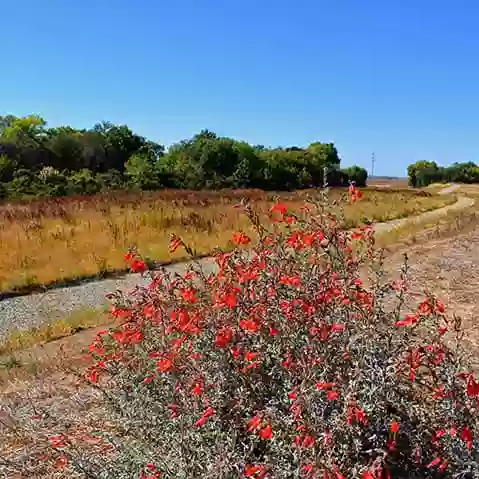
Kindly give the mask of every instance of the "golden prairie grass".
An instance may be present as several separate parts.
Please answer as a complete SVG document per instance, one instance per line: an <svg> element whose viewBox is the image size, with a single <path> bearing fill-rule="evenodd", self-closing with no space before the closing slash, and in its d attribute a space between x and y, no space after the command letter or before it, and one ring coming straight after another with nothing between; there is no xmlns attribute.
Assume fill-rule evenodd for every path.
<svg viewBox="0 0 479 479"><path fill-rule="evenodd" d="M449 238L462 234L467 233L477 227L479 223L479 185L460 185L459 189L454 192L460 195L468 197L474 200L472 204L464 208L451 210L435 217L416 222L409 222L403 226L381 234L377 235L376 240L377 245L381 247L386 247L391 250L428 242L434 240ZM430 185L427 189L440 190L448 186L447 184Z"/></svg>
<svg viewBox="0 0 479 479"><path fill-rule="evenodd" d="M306 194L316 194L316 191L276 194L255 190L233 190L213 192L178 190L165 190L156 192L103 194L90 197L55 198L0 206L0 291L10 291L98 275L124 268L123 255L130 246L136 245L145 258L159 262L180 260L184 258L184 252L169 253L168 248L170 232L178 234L202 256L218 248L228 249L233 232L240 231L249 232L249 221L239 210L232 207L245 197L251 200L261 215L266 215L273 201L279 196L286 205L294 210L303 204ZM352 227L364 222L377 222L415 214L442 206L455 200L452 196L435 196L419 195L415 190L385 190L365 189L363 198L359 203L345 205L345 226ZM331 195L335 200L345 193L345 189L332 189Z"/></svg>

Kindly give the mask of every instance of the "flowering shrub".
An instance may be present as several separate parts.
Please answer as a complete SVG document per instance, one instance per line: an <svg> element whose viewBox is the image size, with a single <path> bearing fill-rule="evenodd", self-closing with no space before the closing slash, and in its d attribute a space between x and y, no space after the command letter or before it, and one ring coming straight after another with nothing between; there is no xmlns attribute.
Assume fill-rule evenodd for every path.
<svg viewBox="0 0 479 479"><path fill-rule="evenodd" d="M407 294L407 267L399 280L388 281L381 268L381 253L375 251L373 230L366 226L354 232L341 230L323 202L306 204L303 210L293 215L279 202L271 208L271 226L263 225L249 205L241 205L251 220L259 240L253 249L244 249L252 240L242 231L233 237L238 249L215 256L216 270L209 273L194 265L183 275L170 275L165 272L152 273L150 284L127 297L118 292L111 295L112 313L119 323L114 329L99 332L89 350L93 361L86 374L88 381L104 392L105 404L110 408L109 429L101 431L103 469L94 452L81 456L68 438L62 436L54 445L56 466L72 468L86 477L197 478L366 478L478 477L477 416L479 385L463 365L459 320L447 318L442 301L427 295L414 312L402 314ZM126 256L135 271L145 271L145 265L134 251ZM171 242L171 250L187 246L176 235ZM352 186L349 200L357 201L362 195Z"/></svg>

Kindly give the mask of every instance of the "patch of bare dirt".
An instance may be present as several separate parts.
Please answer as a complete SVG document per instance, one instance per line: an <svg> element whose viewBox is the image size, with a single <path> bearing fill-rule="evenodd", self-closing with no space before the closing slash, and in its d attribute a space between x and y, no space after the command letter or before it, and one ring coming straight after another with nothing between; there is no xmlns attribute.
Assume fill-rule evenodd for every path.
<svg viewBox="0 0 479 479"><path fill-rule="evenodd" d="M397 272L403 260L404 252L408 255L410 284L412 293L418 298L426 291L433 293L441 298L446 305L448 315L455 314L463 319L463 327L466 332L465 340L473 357L477 358L474 363L479 365L479 325L476 320L479 308L479 227L465 234L450 238L435 241L396 253L386 261L386 270Z"/></svg>

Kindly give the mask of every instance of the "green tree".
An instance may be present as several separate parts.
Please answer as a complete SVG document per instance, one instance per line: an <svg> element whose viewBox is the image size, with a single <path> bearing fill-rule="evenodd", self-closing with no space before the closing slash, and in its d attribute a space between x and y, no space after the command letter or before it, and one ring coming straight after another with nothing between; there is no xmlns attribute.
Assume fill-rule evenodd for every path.
<svg viewBox="0 0 479 479"><path fill-rule="evenodd" d="M367 186L366 185L368 175L366 170L356 165L351 166L351 167L343 169L343 173L347 176L348 181L355 182L356 186L361 187Z"/></svg>
<svg viewBox="0 0 479 479"><path fill-rule="evenodd" d="M160 177L160 172L158 168L157 162L155 162L145 154L135 154L129 158L125 165L125 176L130 186L145 190L156 189L161 186Z"/></svg>
<svg viewBox="0 0 479 479"><path fill-rule="evenodd" d="M410 185L416 187L423 187L438 181L442 181L439 168L435 162L425 161L418 161L413 164L408 166L408 176Z"/></svg>

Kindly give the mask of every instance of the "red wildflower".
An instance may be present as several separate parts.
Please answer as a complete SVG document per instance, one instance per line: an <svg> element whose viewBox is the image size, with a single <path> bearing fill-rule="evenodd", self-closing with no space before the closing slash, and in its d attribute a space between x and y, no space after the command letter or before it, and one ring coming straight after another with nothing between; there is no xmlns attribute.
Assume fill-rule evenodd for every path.
<svg viewBox="0 0 479 479"><path fill-rule="evenodd" d="M320 382L316 384L316 389L321 390L326 390L334 388L336 385L336 383L330 382Z"/></svg>
<svg viewBox="0 0 479 479"><path fill-rule="evenodd" d="M432 308L430 302L430 301L428 298L424 300L419 304L418 309L419 312L425 315L428 315L432 313Z"/></svg>
<svg viewBox="0 0 479 479"><path fill-rule="evenodd" d="M292 276L282 275L279 280L280 285L281 284L295 286L300 286L301 282L299 276L295 275Z"/></svg>
<svg viewBox="0 0 479 479"><path fill-rule="evenodd" d="M250 478L261 479L265 476L266 472L266 470L265 466L259 465L246 465L244 471L244 476Z"/></svg>
<svg viewBox="0 0 479 479"><path fill-rule="evenodd" d="M341 332L345 330L345 325L341 324L333 323L331 326L330 331L333 332Z"/></svg>
<svg viewBox="0 0 479 479"><path fill-rule="evenodd" d="M272 438L272 429L270 425L268 424L260 430L258 434L259 434L260 438L265 439L263 440L268 440Z"/></svg>
<svg viewBox="0 0 479 479"><path fill-rule="evenodd" d="M170 252L174 252L182 245L182 241L179 237L175 235L171 235L171 237L169 245L169 250Z"/></svg>
<svg viewBox="0 0 479 479"><path fill-rule="evenodd" d="M248 432L252 432L260 428L261 424L261 417L258 415L256 415L253 417L247 422L248 426Z"/></svg>
<svg viewBox="0 0 479 479"><path fill-rule="evenodd" d="M232 339L233 335L233 331L229 328L224 328L216 335L215 342L216 346L220 348L224 348Z"/></svg>
<svg viewBox="0 0 479 479"><path fill-rule="evenodd" d="M178 409L179 409L178 405L174 404L168 404L167 407L170 411L171 417L174 418L178 416Z"/></svg>
<svg viewBox="0 0 479 479"><path fill-rule="evenodd" d="M479 385L476 381L474 377L468 373L467 378L466 389L466 393L468 397L475 397L479 396Z"/></svg>
<svg viewBox="0 0 479 479"><path fill-rule="evenodd" d="M246 245L250 243L252 241L251 240L248 236L241 232L233 234L232 240L233 242L234 243L238 245Z"/></svg>
<svg viewBox="0 0 479 479"><path fill-rule="evenodd" d="M466 442L466 445L467 449L471 449L472 445L472 433L469 427L467 426L465 426L462 430L459 437L460 437L460 439Z"/></svg>
<svg viewBox="0 0 479 479"><path fill-rule="evenodd" d="M215 307L221 307L225 306L229 308L229 309L233 309L237 304L237 296L240 291L240 289L236 287L230 287L219 294L215 295Z"/></svg>
<svg viewBox="0 0 479 479"><path fill-rule="evenodd" d="M56 448L65 447L67 443L67 438L66 436L62 434L58 434L50 437L48 439L52 448Z"/></svg>
<svg viewBox="0 0 479 479"><path fill-rule="evenodd" d="M147 269L146 265L144 261L139 259L133 259L130 264L130 271L133 273L143 273Z"/></svg>
<svg viewBox="0 0 479 479"><path fill-rule="evenodd" d="M147 318L153 318L156 314L156 312L155 307L151 304L147 304L147 305L143 307L142 311L143 315Z"/></svg>
<svg viewBox="0 0 479 479"><path fill-rule="evenodd" d="M161 372L167 372L172 368L173 364L172 360L168 358L165 358L158 360L156 366L157 370Z"/></svg>
<svg viewBox="0 0 479 479"><path fill-rule="evenodd" d="M417 314L407 314L402 320L398 320L395 324L396 327L407 326L413 325L414 324L418 321L419 317Z"/></svg>
<svg viewBox="0 0 479 479"><path fill-rule="evenodd" d="M356 406L355 407L354 405L349 407L347 417L348 424L352 424L355 422L359 424L360 423L366 425L368 424L368 420L364 411Z"/></svg>
<svg viewBox="0 0 479 479"><path fill-rule="evenodd" d="M259 328L260 324L258 320L254 319L249 319L245 320L240 320L239 324L241 328L245 330L246 331L253 332L257 332Z"/></svg>
<svg viewBox="0 0 479 479"><path fill-rule="evenodd" d="M208 407L203 413L201 417L196 421L195 426L197 427L205 424L208 419L209 418L214 415L214 410L210 407Z"/></svg>
<svg viewBox="0 0 479 479"><path fill-rule="evenodd" d="M258 353L255 353L246 351L244 357L246 361L251 361L257 358L258 357Z"/></svg>
<svg viewBox="0 0 479 479"><path fill-rule="evenodd" d="M315 440L314 439L311 435L307 434L302 434L297 436L296 436L294 441L293 446L297 447L302 448L314 447Z"/></svg>
<svg viewBox="0 0 479 479"><path fill-rule="evenodd" d="M435 312L438 313L443 313L445 312L445 308L444 303L440 300L436 300L435 305Z"/></svg>
<svg viewBox="0 0 479 479"><path fill-rule="evenodd" d="M334 390L330 390L326 392L326 399L329 401L333 401L338 399L338 392Z"/></svg>
<svg viewBox="0 0 479 479"><path fill-rule="evenodd" d="M396 434L399 430L399 423L396 421L392 421L389 426L389 431L394 434Z"/></svg>
<svg viewBox="0 0 479 479"><path fill-rule="evenodd" d="M313 470L313 466L310 464L306 464L308 465L303 465L301 468L301 472L305 474L311 474Z"/></svg>
<svg viewBox="0 0 479 479"><path fill-rule="evenodd" d="M195 295L195 290L192 288L180 288L180 293L183 299L189 303L193 303L197 302L197 299Z"/></svg>
<svg viewBox="0 0 479 479"><path fill-rule="evenodd" d="M280 333L279 332L276 328L270 327L269 330L269 334L270 336L274 336Z"/></svg>
<svg viewBox="0 0 479 479"><path fill-rule="evenodd" d="M192 394L199 396L201 396L203 393L200 383L197 383L192 390Z"/></svg>
<svg viewBox="0 0 479 479"><path fill-rule="evenodd" d="M434 467L441 463L441 458L439 457L437 457L429 463L429 464L425 467L430 468Z"/></svg>
<svg viewBox="0 0 479 479"><path fill-rule="evenodd" d="M282 203L278 202L270 209L270 213L278 212L282 215L284 216L286 214L287 210L287 207Z"/></svg>
<svg viewBox="0 0 479 479"><path fill-rule="evenodd" d="M99 378L99 374L97 370L95 369L89 369L91 370L87 371L87 378L90 382L95 383L97 383Z"/></svg>
<svg viewBox="0 0 479 479"><path fill-rule="evenodd" d="M124 261L130 261L135 258L136 254L134 251L130 251L124 255Z"/></svg>

